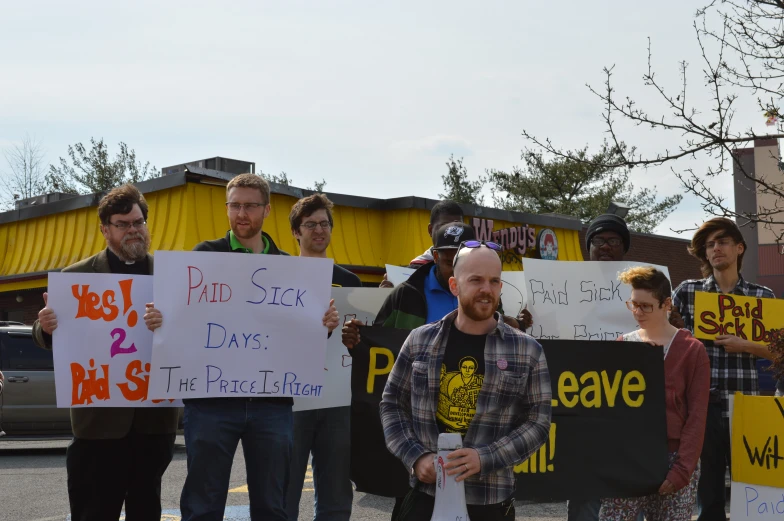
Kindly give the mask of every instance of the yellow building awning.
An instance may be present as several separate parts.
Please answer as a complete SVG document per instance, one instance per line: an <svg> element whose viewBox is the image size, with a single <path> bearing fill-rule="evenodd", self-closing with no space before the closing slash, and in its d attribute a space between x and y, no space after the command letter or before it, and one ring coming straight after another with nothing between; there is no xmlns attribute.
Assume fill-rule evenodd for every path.
<svg viewBox="0 0 784 521"><path fill-rule="evenodd" d="M100 230L96 207L99 193L0 214L0 243L6 246L0 250L0 293L47 286L46 272L63 268L98 252L106 246ZM385 263L404 266L432 245L427 230L433 201L415 197L387 200L328 194L335 203L333 236L327 254L339 264L349 266L366 282L380 282ZM149 206L148 224L151 234L152 250L190 250L199 242L224 236L229 227L225 209L225 188L219 180L183 173L142 182L137 185L144 194ZM582 260L579 238L580 220L555 217L518 214L487 208L467 207L466 215L480 215L484 218L494 218L493 229L498 230L526 223L552 229L558 237L559 260ZM288 215L291 207L304 192L299 189L274 185L271 198L272 212L264 224L264 231L270 234L280 248L295 256L300 252L290 229ZM506 256L504 270L523 269L518 258Z"/></svg>

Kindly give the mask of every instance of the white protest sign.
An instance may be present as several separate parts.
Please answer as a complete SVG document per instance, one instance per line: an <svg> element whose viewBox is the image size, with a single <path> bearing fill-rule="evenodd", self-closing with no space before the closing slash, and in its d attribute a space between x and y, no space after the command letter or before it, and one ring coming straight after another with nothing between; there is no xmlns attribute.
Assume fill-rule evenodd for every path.
<svg viewBox="0 0 784 521"><path fill-rule="evenodd" d="M48 304L56 314L59 323L53 334L53 355L57 404L59 408L80 407L123 407L182 406L181 402L166 400L162 402L148 400L148 385L153 336L143 321L146 303L152 300L152 276L85 273L50 273L48 281Z"/></svg>
<svg viewBox="0 0 784 521"><path fill-rule="evenodd" d="M613 262L549 261L525 258L524 270L528 309L532 315L534 324L530 334L536 338L553 338L583 340L614 340L620 335L638 329L632 314L626 307L625 302L630 298L631 286L618 282L618 274L632 266L652 266L660 270L669 278L668 269L664 266L628 261Z"/></svg>
<svg viewBox="0 0 784 521"><path fill-rule="evenodd" d="M327 356L324 381L321 392L318 398L298 397L294 399L294 411L345 406L349 406L351 402L351 368L352 360L349 352L342 342L341 328L348 320L357 319L371 326L377 313L391 290L383 288L337 288L332 288L332 297L335 301L335 305L341 317L341 325L334 331L327 344Z"/></svg>
<svg viewBox="0 0 784 521"><path fill-rule="evenodd" d="M387 278L394 286L396 286L407 280L416 270L413 268L396 266L392 265L386 264L386 268Z"/></svg>
<svg viewBox="0 0 784 521"><path fill-rule="evenodd" d="M501 301L503 305L504 313L508 316L517 317L522 309L526 306L526 293L525 276L523 271L502 271L502 280Z"/></svg>
<svg viewBox="0 0 784 521"><path fill-rule="evenodd" d="M159 398L247 397L286 396L318 396L324 379L327 331L322 321L331 297L332 259L208 252L158 251L156 255L154 282L155 304L163 316L163 324L154 334L150 395Z"/></svg>
<svg viewBox="0 0 784 521"><path fill-rule="evenodd" d="M780 521L784 515L784 489L758 485L753 485L732 481L731 489L730 520L735 521L745 520L766 521Z"/></svg>

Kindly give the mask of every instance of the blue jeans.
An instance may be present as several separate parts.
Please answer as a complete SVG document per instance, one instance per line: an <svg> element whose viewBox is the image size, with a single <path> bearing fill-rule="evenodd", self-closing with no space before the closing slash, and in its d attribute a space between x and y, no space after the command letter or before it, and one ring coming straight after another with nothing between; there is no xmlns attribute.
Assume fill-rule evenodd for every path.
<svg viewBox="0 0 784 521"><path fill-rule="evenodd" d="M315 492L314 521L349 521L354 496L350 479L350 414L351 408L347 406L333 408L294 412L294 445L291 461L291 476L286 501L289 520L294 521L298 519L301 495L306 472L309 454L312 454L313 481Z"/></svg>
<svg viewBox="0 0 784 521"><path fill-rule="evenodd" d="M261 399L228 398L186 400L184 420L188 472L181 496L180 505L183 521L223 521L229 486L232 463L239 441L242 440L246 469L251 521L286 520L285 495L289 479L290 458L292 447L292 404Z"/></svg>

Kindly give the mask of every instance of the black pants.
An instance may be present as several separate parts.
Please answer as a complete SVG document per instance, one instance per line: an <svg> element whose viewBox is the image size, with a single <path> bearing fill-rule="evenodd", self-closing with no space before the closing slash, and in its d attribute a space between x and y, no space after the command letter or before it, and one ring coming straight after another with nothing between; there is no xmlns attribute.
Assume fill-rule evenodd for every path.
<svg viewBox="0 0 784 521"><path fill-rule="evenodd" d="M119 519L125 502L126 521L159 521L161 517L161 479L173 457L175 434L150 435L131 432L121 439L93 440L75 438L67 448L66 461L69 502L73 521L106 521Z"/></svg>
<svg viewBox="0 0 784 521"><path fill-rule="evenodd" d="M401 521L430 521L433 513L435 498L425 493L418 490L413 490L406 498L401 506ZM467 512L470 519L478 521L514 521L515 517L515 510L512 499L500 503L489 505L467 505Z"/></svg>
<svg viewBox="0 0 784 521"><path fill-rule="evenodd" d="M730 466L730 451L729 422L722 417L722 408L720 403L710 403L708 407L704 440L701 456L701 474L697 494L697 503L699 511L698 521L722 521L726 520L725 509L725 469Z"/></svg>

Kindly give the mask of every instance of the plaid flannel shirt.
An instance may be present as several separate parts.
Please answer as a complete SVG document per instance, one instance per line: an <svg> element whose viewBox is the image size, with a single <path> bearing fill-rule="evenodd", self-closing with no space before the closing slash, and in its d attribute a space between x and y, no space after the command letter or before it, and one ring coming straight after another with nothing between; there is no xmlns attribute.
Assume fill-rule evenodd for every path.
<svg viewBox="0 0 784 521"><path fill-rule="evenodd" d="M757 357L748 353L728 353L721 346L717 346L711 341L703 340L710 362L710 392L712 401L721 400L723 417L729 418L728 402L730 394L737 391L752 395L759 395L759 385L756 364ZM687 329L694 334L694 314L695 292L699 291L717 293L721 291L712 275L705 279L685 280L673 292L673 304L681 314ZM730 294L761 298L775 298L774 293L769 288L744 281L742 275Z"/></svg>
<svg viewBox="0 0 784 521"><path fill-rule="evenodd" d="M477 399L476 412L464 437L463 445L478 450L482 471L465 479L466 504L485 505L503 502L514 494L515 479L512 467L525 460L548 439L551 416L551 392L550 377L544 353L538 342L531 337L505 324L497 312L498 325L487 337L484 354L485 370L483 385ZM439 433L436 417L437 404L440 390L440 370L450 329L457 314L455 310L440 321L414 329L405 342L388 378L380 407L381 416L387 447L410 471L419 457L427 453L436 453ZM431 495L435 494L434 484L419 484L419 489ZM503 370L498 367L499 360L506 360L507 366ZM411 486L418 483L412 474Z"/></svg>

